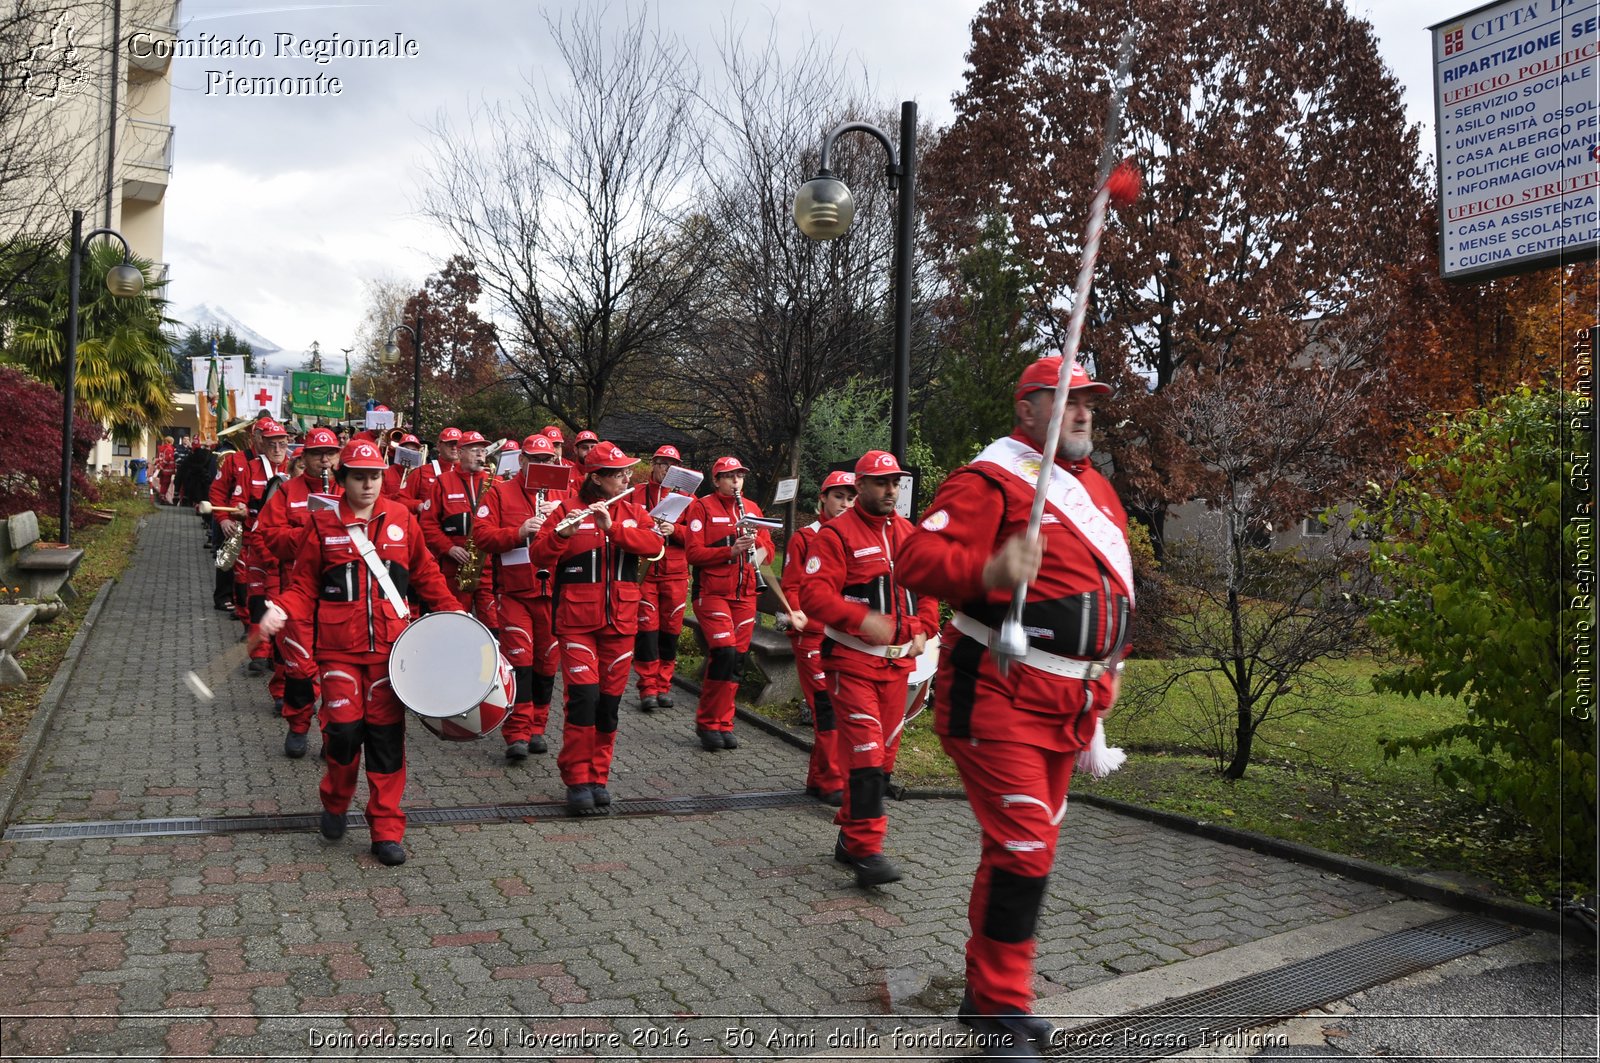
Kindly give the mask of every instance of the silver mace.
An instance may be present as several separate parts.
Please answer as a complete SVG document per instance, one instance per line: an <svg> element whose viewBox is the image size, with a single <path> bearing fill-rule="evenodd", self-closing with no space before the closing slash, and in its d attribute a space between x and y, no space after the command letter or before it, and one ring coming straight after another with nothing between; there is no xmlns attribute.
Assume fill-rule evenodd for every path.
<svg viewBox="0 0 1600 1063"><path fill-rule="evenodd" d="M1109 198L1107 182L1116 159L1116 150L1124 107L1126 83L1134 51L1134 32L1130 27L1119 42L1119 64L1114 80L1097 180L1097 191L1092 201L1085 230L1084 252L1074 291L1074 299L1056 392L1057 397L1049 423L1025 537L1030 543L1038 542L1046 497L1067 404L1063 399L1068 391L1072 369L1076 365L1084 321ZM1029 583L1025 579L1017 586L1010 609L989 645L998 672L1005 677L1012 662L1026 656L1030 642L1022 621Z"/></svg>

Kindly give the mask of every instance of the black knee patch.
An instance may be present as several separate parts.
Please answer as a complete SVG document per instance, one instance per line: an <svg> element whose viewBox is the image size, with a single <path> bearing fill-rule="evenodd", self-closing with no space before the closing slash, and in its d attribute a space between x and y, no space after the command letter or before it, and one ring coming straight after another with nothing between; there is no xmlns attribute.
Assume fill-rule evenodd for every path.
<svg viewBox="0 0 1600 1063"><path fill-rule="evenodd" d="M513 668L515 682L514 703L519 704L534 700L533 696L535 680L533 667L529 666L517 666Z"/></svg>
<svg viewBox="0 0 1600 1063"><path fill-rule="evenodd" d="M639 630L636 635L634 658L635 662L653 662L660 659L660 643L659 632L654 630Z"/></svg>
<svg viewBox="0 0 1600 1063"><path fill-rule="evenodd" d="M404 723L366 726L366 768L369 773L386 774L400 771L404 764Z"/></svg>
<svg viewBox="0 0 1600 1063"><path fill-rule="evenodd" d="M600 697L598 684L574 684L567 687L566 721L577 726L595 727L598 706Z"/></svg>
<svg viewBox="0 0 1600 1063"><path fill-rule="evenodd" d="M732 681L736 678L739 659L738 651L730 647L720 647L711 651L706 674L706 678L710 680Z"/></svg>
<svg viewBox="0 0 1600 1063"><path fill-rule="evenodd" d="M619 711L622 695L602 695L598 699L598 704L595 725L597 732L604 733L614 733L618 728Z"/></svg>
<svg viewBox="0 0 1600 1063"><path fill-rule="evenodd" d="M1005 943L1021 943L1034 938L1039 913L1049 876L1032 877L1020 875L994 867L990 872L988 896L984 916L982 933L988 938Z"/></svg>
<svg viewBox="0 0 1600 1063"><path fill-rule="evenodd" d="M875 819L884 816L884 798L886 786L886 778L880 767L850 769L848 782L850 797L850 818L857 820Z"/></svg>
<svg viewBox="0 0 1600 1063"><path fill-rule="evenodd" d="M312 680L308 678L285 677L284 684L284 700L287 705L297 709L306 707L312 704L315 699L315 686Z"/></svg>
<svg viewBox="0 0 1600 1063"><path fill-rule="evenodd" d="M824 691L817 691L813 697L813 722L815 731L825 733L834 731L836 727L836 718L830 695Z"/></svg>
<svg viewBox="0 0 1600 1063"><path fill-rule="evenodd" d="M555 677L536 674L532 675L530 686L530 695L528 700L537 705L548 705L552 700L555 681Z"/></svg>
<svg viewBox="0 0 1600 1063"><path fill-rule="evenodd" d="M324 728L327 755L329 760L342 765L347 765L353 762L359 754L365 735L366 728L363 721L358 720L345 723L331 723Z"/></svg>
<svg viewBox="0 0 1600 1063"><path fill-rule="evenodd" d="M675 662L678 649L678 636L675 632L659 637L658 659L662 661Z"/></svg>

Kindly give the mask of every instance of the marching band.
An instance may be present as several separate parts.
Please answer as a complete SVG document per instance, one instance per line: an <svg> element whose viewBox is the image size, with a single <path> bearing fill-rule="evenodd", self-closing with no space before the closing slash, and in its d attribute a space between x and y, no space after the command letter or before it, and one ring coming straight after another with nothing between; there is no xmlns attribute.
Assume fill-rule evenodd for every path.
<svg viewBox="0 0 1600 1063"><path fill-rule="evenodd" d="M404 430L358 432L347 445L328 427L310 429L296 451L291 477L287 428L268 417L249 424L251 445L225 457L202 511L220 523L222 563L233 570L235 611L251 644L250 675L267 675L273 708L287 724L283 755L303 758L314 716L321 726L323 835L340 838L360 768L367 772L373 852L386 865L404 862L405 709L445 740L475 740L499 732L508 765L551 750L549 721L558 673L565 689L557 762L570 815L604 815L612 804L609 771L630 673L642 712L670 708L679 637L692 606L708 661L693 726L705 751L735 750L734 701L774 546L772 522L742 493L748 468L735 457L721 457L711 466L711 493L694 497L703 477L669 444L656 449L641 483L632 482L640 460L588 430L576 433L567 462L559 427L493 445L478 431L445 428L430 461L420 438ZM849 719L825 657L839 648L801 611L819 524L797 532L777 595L784 609L818 749L806 779L808 793L841 810L839 821L854 838L857 821L881 816L881 798L861 781L867 771L836 748L835 719ZM832 522L854 501L854 476L835 473L824 482L821 522ZM432 611L456 614L462 622L436 627L427 639L401 640ZM932 633L927 598L895 642ZM903 698L904 668L898 659L884 676ZM505 449L499 477L487 465L490 452ZM869 626L843 638L856 647L875 630ZM891 751L874 766L884 776L894 763Z"/></svg>

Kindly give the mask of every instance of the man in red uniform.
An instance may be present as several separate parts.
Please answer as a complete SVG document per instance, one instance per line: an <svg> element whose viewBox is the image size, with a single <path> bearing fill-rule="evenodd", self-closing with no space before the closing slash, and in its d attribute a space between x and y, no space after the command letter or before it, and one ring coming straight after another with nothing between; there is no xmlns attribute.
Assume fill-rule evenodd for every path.
<svg viewBox="0 0 1600 1063"><path fill-rule="evenodd" d="M424 543L415 517L395 502L380 497L385 461L375 444L354 440L341 452L338 476L345 493L336 510L318 510L302 539L289 586L263 618L262 631L275 636L291 616L299 630L313 633L312 654L320 670L326 767L319 789L322 803L321 834L331 840L343 837L364 754L369 797L365 811L371 834L371 852L388 866L404 863L405 814L400 806L405 784L404 711L388 682L389 653L408 621L403 585L414 586L425 603L440 611L456 609L456 599Z"/></svg>
<svg viewBox="0 0 1600 1063"><path fill-rule="evenodd" d="M855 471L856 503L820 529L814 537L801 586L801 604L813 623L823 625L822 663L838 730L838 747L849 773L842 804L834 820L841 827L834 858L854 869L859 886L874 886L899 880L901 874L882 853L887 827L884 801L897 753L905 714L909 671L938 627L938 602L930 595L913 595L897 577L896 567L903 541L914 532L910 522L894 512L903 471L891 453L870 450L858 460Z"/></svg>
<svg viewBox="0 0 1600 1063"><path fill-rule="evenodd" d="M429 548L433 550L446 581L456 588L459 602L463 608L471 609L479 580L470 569L463 574L465 566L481 568L481 558L474 561L470 545L470 531L480 498L493 479L483 466L488 441L477 431L468 431L460 439L458 466L439 475L430 497L419 505L417 514Z"/></svg>
<svg viewBox="0 0 1600 1063"><path fill-rule="evenodd" d="M407 480L407 498L403 500L408 509L416 513L422 501L432 498L434 485L443 473L456 466L459 458L459 445L463 435L460 429L448 426L441 432L437 442L436 457L420 466Z"/></svg>
<svg viewBox="0 0 1600 1063"><path fill-rule="evenodd" d="M276 598L289 584L300 541L310 524L310 499L313 494L335 498L342 492L332 475L341 448L336 435L328 428L314 427L307 435L303 450L305 471L282 485L263 506L256 528L262 547L277 560L280 574L277 585L268 589ZM296 759L304 756L316 697L316 665L311 653L311 636L290 624L274 641L280 663L274 677L282 691L281 713L288 725L283 754Z"/></svg>
<svg viewBox="0 0 1600 1063"><path fill-rule="evenodd" d="M802 711L802 723L811 723L814 728L814 739L806 779L806 792L833 807L842 806L845 773L838 749L835 713L826 683L821 654L823 634L819 626L813 625L802 631L789 628L788 636L794 649L796 666L805 702ZM821 483L817 520L795 532L788 544L781 582L782 589L791 603L802 601L801 589L814 538L822 527L845 511L856 498L855 475L851 472L830 472Z"/></svg>
<svg viewBox="0 0 1600 1063"><path fill-rule="evenodd" d="M390 465L385 469L383 488L384 497L391 499L414 511L415 503L412 499L409 485L412 478L419 476L420 468L413 468L392 460ZM395 446L396 451L403 448L414 453L420 453L423 444L414 434L406 433L399 438Z"/></svg>
<svg viewBox="0 0 1600 1063"><path fill-rule="evenodd" d="M678 639L683 627L688 585L688 567L684 556L682 525L658 523L658 531L664 531L666 552L661 559L650 565L644 581L634 659L641 709L647 712L672 705L671 684L674 673ZM669 492L660 486L669 469L682 464L680 452L673 446L663 445L653 454L649 480L632 488L629 500L650 512Z"/></svg>
<svg viewBox="0 0 1600 1063"><path fill-rule="evenodd" d="M265 675L273 672L271 642L260 636L258 626L270 592L277 588L278 560L261 546L254 527L269 494L286 475L288 467L288 433L285 427L269 417L257 421L254 430L260 446L260 457L245 468L243 477L235 483L234 504L247 506L246 530L235 573L236 581L243 568L246 633L251 645L249 675ZM274 699L281 697L281 682L275 677L269 688Z"/></svg>
<svg viewBox="0 0 1600 1063"><path fill-rule="evenodd" d="M169 435L164 437L157 449L154 480L156 497L160 504L173 504L170 495L175 471L177 466L176 449L173 437Z"/></svg>
<svg viewBox="0 0 1600 1063"><path fill-rule="evenodd" d="M759 589L758 568L774 556L775 548L767 530L743 525L744 517L762 515L759 507L741 495L748 469L735 457L717 458L712 470L715 491L692 502L679 521L688 529L683 533L686 559L694 569L694 611L709 652L696 713L696 730L704 751L738 748L734 733L735 701L743 659L753 635Z"/></svg>
<svg viewBox="0 0 1600 1063"><path fill-rule="evenodd" d="M570 464L572 471L572 491L577 492L580 488L587 473L586 466L586 455L598 442L598 437L593 431L583 430L578 433L574 440L571 448L572 458Z"/></svg>
<svg viewBox="0 0 1600 1063"><path fill-rule="evenodd" d="M1073 365L1066 396L1056 395L1062 359L1042 359L1025 370L1015 392L1015 429L947 478L900 554L898 573L908 586L950 600L957 611L942 635L946 648L935 683L936 730L960 773L982 833L981 857L972 892L962 1019L994 1037L1013 1057L1038 1058L1030 1043L1049 1038L1049 1022L1030 1016L1035 927L1056 847L1074 762L1117 697L1134 597L1126 517L1111 485L1092 467L1093 396L1111 390ZM1028 653L1001 674L988 647L1007 611L1017 583L1029 581L1023 620L1030 637ZM1048 422L1055 402L1067 403L1038 542L1025 538Z"/></svg>
<svg viewBox="0 0 1600 1063"><path fill-rule="evenodd" d="M558 758L569 815L605 813L613 800L607 786L621 699L628 682L641 598L638 569L641 559L660 559L664 543L644 509L618 496L626 492L635 460L607 441L591 448L582 489L566 498L552 511L530 550L532 564L554 572L553 626L561 647L565 697L565 714L562 747ZM608 507L599 504L616 497Z"/></svg>
<svg viewBox="0 0 1600 1063"><path fill-rule="evenodd" d="M497 566L497 609L500 620L500 646L515 675L515 693L510 715L501 728L507 761L523 761L532 752L545 753L548 749L545 736L555 677L560 665L560 653L552 627L550 570L532 563L530 545L565 491L530 488L527 471L532 465L555 465L554 449L544 434L529 435L521 444L521 474L494 484L484 496L471 533L482 554L493 558Z"/></svg>
<svg viewBox="0 0 1600 1063"><path fill-rule="evenodd" d="M218 544L225 542L245 526L245 517L235 510L244 505L246 486L252 479L252 467L259 465L258 455L260 444L256 424L243 430L243 445L238 449L219 453L216 471L209 489L209 501L215 512L212 518L217 524ZM218 594L226 593L232 599L234 615L243 622L248 620L245 592L247 582L242 548L232 569L218 570L216 590Z"/></svg>

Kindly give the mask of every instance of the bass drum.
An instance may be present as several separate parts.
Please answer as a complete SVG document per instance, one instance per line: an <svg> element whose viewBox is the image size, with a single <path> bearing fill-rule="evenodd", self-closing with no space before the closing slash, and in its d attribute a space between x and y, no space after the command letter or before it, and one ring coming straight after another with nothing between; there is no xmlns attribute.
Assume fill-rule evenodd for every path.
<svg viewBox="0 0 1600 1063"><path fill-rule="evenodd" d="M450 742L479 740L495 732L508 718L514 689L514 671L501 654L492 632L475 618L464 612L431 613L410 624L393 645L389 666L391 686L398 699L435 735Z"/></svg>

